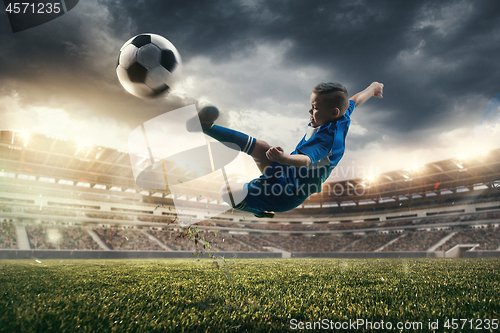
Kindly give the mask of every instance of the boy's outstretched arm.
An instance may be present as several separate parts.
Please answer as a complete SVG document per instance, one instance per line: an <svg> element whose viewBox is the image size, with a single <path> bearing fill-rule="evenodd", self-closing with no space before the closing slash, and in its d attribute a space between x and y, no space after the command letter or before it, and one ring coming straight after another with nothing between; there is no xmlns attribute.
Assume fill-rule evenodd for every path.
<svg viewBox="0 0 500 333"><path fill-rule="evenodd" d="M353 101L354 101L357 107L364 103L365 102L370 98L372 97L383 98L383 89L384 85L381 83L377 82L373 82L364 90L356 94L349 99Z"/></svg>

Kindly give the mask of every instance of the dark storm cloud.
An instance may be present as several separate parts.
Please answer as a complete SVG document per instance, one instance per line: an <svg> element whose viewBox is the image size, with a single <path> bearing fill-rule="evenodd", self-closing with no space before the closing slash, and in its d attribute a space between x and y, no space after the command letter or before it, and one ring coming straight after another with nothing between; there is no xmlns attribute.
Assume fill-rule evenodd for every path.
<svg viewBox="0 0 500 333"><path fill-rule="evenodd" d="M370 125L380 130L385 127L386 131L399 138L417 139L421 128L447 129L470 122L487 105L477 104L477 110L462 110L457 115L455 106L470 103L469 99L490 98L500 91L498 80L500 68L496 60L500 54L500 3L495 1L462 2L450 1L322 1L318 2L302 1L156 1L143 2L102 1L110 10L117 34L126 27L133 26L137 32L156 30L171 37L176 45L182 45L185 59L201 54L210 56L214 62L224 62L236 51L246 50L250 56L257 43L290 40L293 44L286 57L286 65L292 69L299 64L319 66L331 74L332 80L345 82L351 94L361 90L374 79L386 84L385 102L369 109L380 115L379 119L371 117ZM462 123L457 125L457 119L462 119Z"/></svg>
<svg viewBox="0 0 500 333"><path fill-rule="evenodd" d="M492 97L500 91L498 80L500 69L497 60L500 53L500 3L496 1L277 1L175 1L153 0L149 1L101 0L96 2L82 2L67 15L41 26L13 35L4 20L0 26L0 73L2 77L1 94L20 93L23 103L44 104L72 103L93 110L97 113L120 119L133 125L185 103L178 98L166 106L162 100L144 101L129 95L117 84L115 69L117 51L128 38L141 32L153 32L166 36L177 46L185 62L200 55L209 57L214 64L224 64L236 53L253 56L257 45L264 43L272 45L285 41L292 42L281 65L292 70L301 66L313 66L324 69L326 78L344 83L352 94L366 87L372 80L385 83L385 100L370 103L356 111L359 124L373 133L356 137L356 148L372 142L375 134L389 134L400 142L422 140L422 131L450 129L471 124ZM268 86L269 93L281 102L302 92ZM463 106L475 105L474 100L480 100L475 111ZM255 97L249 94L243 98L250 100Z"/></svg>
<svg viewBox="0 0 500 333"><path fill-rule="evenodd" d="M121 46L130 36L127 29L116 32L109 27L108 16L103 7L91 2L83 2L69 13L55 20L34 28L19 33L13 34L7 24L0 25L0 72L2 79L0 95L9 95L16 94L20 99L21 105L42 106L65 109L70 113L80 110L89 111L93 114L118 119L128 125L135 126L139 123L166 111L165 104L158 100L146 101L140 100L124 92L117 79L115 71L118 53ZM172 109L183 105L183 102L174 99L168 107Z"/></svg>

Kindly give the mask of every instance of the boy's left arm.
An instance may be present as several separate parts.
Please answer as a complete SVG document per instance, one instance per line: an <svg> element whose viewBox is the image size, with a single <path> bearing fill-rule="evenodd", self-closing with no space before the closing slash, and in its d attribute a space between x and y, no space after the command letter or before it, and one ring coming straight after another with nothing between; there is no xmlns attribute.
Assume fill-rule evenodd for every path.
<svg viewBox="0 0 500 333"><path fill-rule="evenodd" d="M266 153L266 157L271 161L275 161L282 164L299 167L304 166L308 166L311 164L311 160L308 155L301 154L293 155L289 155L285 154L282 147L271 147Z"/></svg>
<svg viewBox="0 0 500 333"><path fill-rule="evenodd" d="M286 155L281 147L271 147L266 153L266 157L271 161L275 161L282 164L299 167L305 166L309 166L311 163L311 158L304 154ZM372 97L383 98L383 89L384 85L378 82L374 82L364 90L354 95L349 99L355 102L356 106L359 106Z"/></svg>
<svg viewBox="0 0 500 333"><path fill-rule="evenodd" d="M384 85L378 82L374 82L364 90L356 94L349 99L353 101L354 101L357 107L364 103L365 102L370 98L372 97L383 98L383 89Z"/></svg>

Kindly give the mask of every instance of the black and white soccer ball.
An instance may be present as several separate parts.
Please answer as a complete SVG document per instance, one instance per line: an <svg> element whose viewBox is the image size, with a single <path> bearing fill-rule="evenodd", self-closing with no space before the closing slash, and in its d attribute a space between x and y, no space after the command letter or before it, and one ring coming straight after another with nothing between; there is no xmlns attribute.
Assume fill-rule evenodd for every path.
<svg viewBox="0 0 500 333"><path fill-rule="evenodd" d="M179 78L182 65L181 58L177 50L173 44L165 38L155 34L145 33L135 36L129 40L121 47L116 70L119 81L126 90L133 95L142 98L151 98L159 96L169 91L171 87Z"/></svg>

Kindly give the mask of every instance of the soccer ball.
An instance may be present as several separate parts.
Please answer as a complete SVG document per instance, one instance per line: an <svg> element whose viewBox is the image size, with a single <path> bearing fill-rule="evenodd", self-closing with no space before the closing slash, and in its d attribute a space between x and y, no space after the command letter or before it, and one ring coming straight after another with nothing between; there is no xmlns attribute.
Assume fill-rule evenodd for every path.
<svg viewBox="0 0 500 333"><path fill-rule="evenodd" d="M182 65L180 56L174 45L169 41L163 37L155 34L145 33L135 36L129 40L121 47L116 70L119 81L126 90L133 95L142 98L149 98L156 97L167 92L175 81L179 78Z"/></svg>

